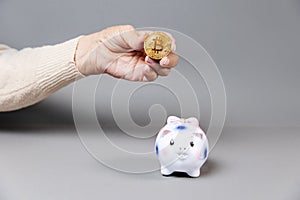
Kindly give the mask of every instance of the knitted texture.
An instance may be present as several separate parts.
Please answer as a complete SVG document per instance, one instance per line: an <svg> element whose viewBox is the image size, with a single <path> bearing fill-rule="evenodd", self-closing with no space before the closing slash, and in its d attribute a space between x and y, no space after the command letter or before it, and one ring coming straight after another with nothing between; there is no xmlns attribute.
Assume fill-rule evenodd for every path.
<svg viewBox="0 0 300 200"><path fill-rule="evenodd" d="M36 103L47 97L59 89L71 83L80 78L84 77L78 70L75 65L74 60L75 53L79 37L63 43L51 46L46 46L35 48L26 48L19 51L0 44L0 111L10 111L19 109Z"/></svg>

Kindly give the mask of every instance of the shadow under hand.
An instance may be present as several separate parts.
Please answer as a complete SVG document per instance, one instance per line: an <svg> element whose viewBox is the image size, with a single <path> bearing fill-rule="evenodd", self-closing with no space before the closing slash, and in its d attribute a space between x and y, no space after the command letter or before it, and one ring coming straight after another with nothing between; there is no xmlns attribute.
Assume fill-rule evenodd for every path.
<svg viewBox="0 0 300 200"><path fill-rule="evenodd" d="M46 130L54 131L55 130L75 130L71 106L64 106L57 104L53 104L49 102L44 101L30 107L15 111L9 112L0 113L0 131L2 130L10 132L32 132Z"/></svg>

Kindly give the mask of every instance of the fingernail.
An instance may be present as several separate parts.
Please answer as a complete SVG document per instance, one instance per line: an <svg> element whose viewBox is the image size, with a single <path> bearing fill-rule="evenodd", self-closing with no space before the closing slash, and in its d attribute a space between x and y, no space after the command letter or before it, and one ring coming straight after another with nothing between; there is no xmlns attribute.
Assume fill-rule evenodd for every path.
<svg viewBox="0 0 300 200"><path fill-rule="evenodd" d="M165 58L162 58L161 63L163 65L168 65L169 63L169 59L167 57L163 57Z"/></svg>
<svg viewBox="0 0 300 200"><path fill-rule="evenodd" d="M145 62L148 62L149 64L149 57L147 55L145 58Z"/></svg>
<svg viewBox="0 0 300 200"><path fill-rule="evenodd" d="M176 50L176 44L175 43L173 44L172 45L171 49L174 53Z"/></svg>
<svg viewBox="0 0 300 200"><path fill-rule="evenodd" d="M155 62L153 60L148 57L150 56L146 56L145 61L150 64L153 64Z"/></svg>

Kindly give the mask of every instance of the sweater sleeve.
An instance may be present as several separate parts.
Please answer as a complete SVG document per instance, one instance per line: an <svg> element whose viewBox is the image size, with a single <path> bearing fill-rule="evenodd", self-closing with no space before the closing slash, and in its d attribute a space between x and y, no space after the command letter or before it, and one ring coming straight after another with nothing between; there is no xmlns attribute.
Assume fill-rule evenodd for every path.
<svg viewBox="0 0 300 200"><path fill-rule="evenodd" d="M26 48L19 51L0 44L0 111L10 111L19 109L36 103L47 97L59 89L71 83L80 78L84 77L77 69L74 62L74 57L79 37L66 42L52 46L45 46L37 48Z"/></svg>

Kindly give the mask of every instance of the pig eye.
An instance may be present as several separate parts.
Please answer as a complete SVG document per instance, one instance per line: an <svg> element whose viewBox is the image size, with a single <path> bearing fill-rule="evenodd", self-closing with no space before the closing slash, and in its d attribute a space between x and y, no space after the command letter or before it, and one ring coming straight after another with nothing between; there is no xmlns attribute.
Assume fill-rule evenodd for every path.
<svg viewBox="0 0 300 200"><path fill-rule="evenodd" d="M191 147L195 146L194 145L193 141L191 141L190 144Z"/></svg>
<svg viewBox="0 0 300 200"><path fill-rule="evenodd" d="M174 140L172 138L170 141L170 145L174 145Z"/></svg>

